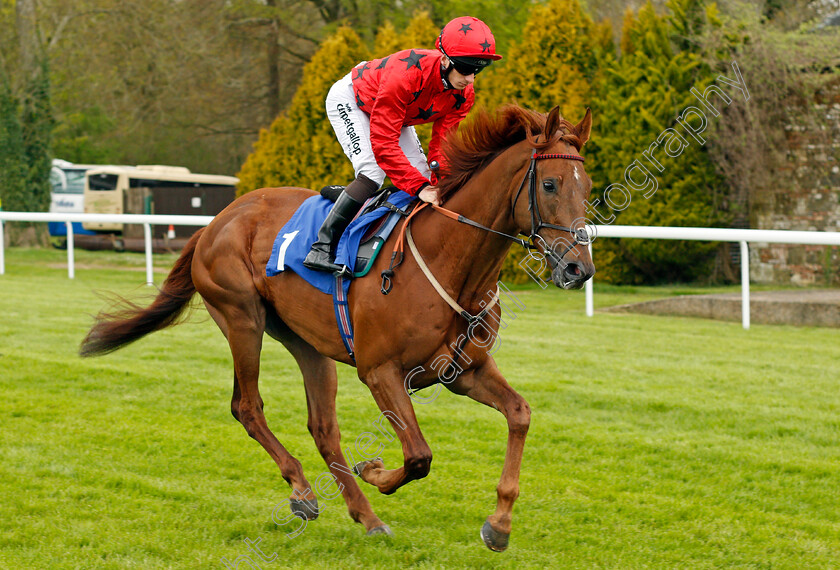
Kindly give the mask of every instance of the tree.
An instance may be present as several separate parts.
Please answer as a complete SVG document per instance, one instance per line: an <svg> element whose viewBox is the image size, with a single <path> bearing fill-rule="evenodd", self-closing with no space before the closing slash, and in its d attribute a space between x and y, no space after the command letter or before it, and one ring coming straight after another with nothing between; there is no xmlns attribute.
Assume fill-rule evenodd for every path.
<svg viewBox="0 0 840 570"><path fill-rule="evenodd" d="M25 209L26 177L26 167L23 150L23 138L21 129L18 103L13 95L9 79L4 69L0 66L0 200L2 200L2 208L6 210L20 211Z"/></svg>
<svg viewBox="0 0 840 570"><path fill-rule="evenodd" d="M376 59L384 57L401 49L403 44L401 37L397 32L390 20L384 23L378 30L376 35L372 57Z"/></svg>
<svg viewBox="0 0 840 570"><path fill-rule="evenodd" d="M50 201L50 189L49 178L51 165L50 146L53 123L50 100L49 65L38 34L34 0L16 0L16 26L19 44L20 64L20 73L23 79L22 113L20 119L20 132L21 152L13 154L13 162L19 156L24 168L23 184L25 189L5 207L29 211L47 211ZM4 98L12 96L8 92Z"/></svg>
<svg viewBox="0 0 840 570"><path fill-rule="evenodd" d="M318 34L323 25L316 16L320 15L326 23L333 22L338 15L319 7L317 2L306 2L299 0L238 0L227 5L225 15L230 31L246 32L237 36L238 41L247 43L252 35L257 35L257 41L263 40L266 49L264 58L265 72L265 103L267 107L269 121L274 119L289 100L293 91L284 93L284 85L288 87L291 69L303 65L317 48L319 39ZM314 5L317 10L307 9L307 5Z"/></svg>
<svg viewBox="0 0 840 570"><path fill-rule="evenodd" d="M512 101L529 108L546 112L555 105L560 105L562 115L569 118L582 117L593 99L592 85L598 70L598 49L594 39L592 21L584 12L578 0L550 0L544 4L534 4L522 34L522 42L512 45L498 69L490 69L477 95L478 101L491 108Z"/></svg>
<svg viewBox="0 0 840 570"><path fill-rule="evenodd" d="M715 226L723 222L720 204L722 185L709 159L707 148L692 140L678 157L662 159L663 171L659 172L652 164L641 162L657 180L658 188L619 194L617 186L614 196L605 197L604 193L614 182L628 186L625 173L666 128L674 127L676 114L695 102L689 90L695 86L702 88L710 79L710 71L694 51L680 50L680 45L688 48L696 44L694 36L686 37L685 26L675 26L681 16L678 12L670 19L657 15L652 4L648 1L634 17L626 17L622 33L622 56L608 71L597 97L601 111L598 121L597 150L592 167L587 169L593 179L594 189L592 199L615 206L612 211L603 210L603 215L615 216L613 223L635 225L688 226ZM701 242L613 239L595 243L599 277L611 282L632 283L694 280L708 275L715 246ZM635 170L637 181L641 170Z"/></svg>
<svg viewBox="0 0 840 570"><path fill-rule="evenodd" d="M24 93L22 119L21 117L23 161L27 168L25 179L26 189L23 206L24 211L47 211L50 203L51 142L54 123L50 103L50 87L47 61L44 57L36 70L30 77Z"/></svg>
<svg viewBox="0 0 840 570"><path fill-rule="evenodd" d="M441 26L437 26L430 18L429 12L422 10L416 12L401 35L401 42L400 49L420 48L427 49L434 49L435 42L440 32Z"/></svg>
<svg viewBox="0 0 840 570"><path fill-rule="evenodd" d="M298 83L302 66L316 49L324 26L315 7L301 0L273 0L268 3L255 0L41 0L37 23L51 59L55 109L58 122L56 147L76 160L95 162L180 164L199 171L233 173L240 167L259 128L270 123L289 102Z"/></svg>

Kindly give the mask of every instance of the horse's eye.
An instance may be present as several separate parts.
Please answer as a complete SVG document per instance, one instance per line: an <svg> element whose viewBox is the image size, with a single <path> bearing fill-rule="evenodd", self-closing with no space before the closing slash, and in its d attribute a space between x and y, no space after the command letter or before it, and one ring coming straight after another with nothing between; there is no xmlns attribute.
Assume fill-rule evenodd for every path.
<svg viewBox="0 0 840 570"><path fill-rule="evenodd" d="M543 187L546 192L552 193L556 191L557 189L556 182L552 179L548 179L543 181Z"/></svg>

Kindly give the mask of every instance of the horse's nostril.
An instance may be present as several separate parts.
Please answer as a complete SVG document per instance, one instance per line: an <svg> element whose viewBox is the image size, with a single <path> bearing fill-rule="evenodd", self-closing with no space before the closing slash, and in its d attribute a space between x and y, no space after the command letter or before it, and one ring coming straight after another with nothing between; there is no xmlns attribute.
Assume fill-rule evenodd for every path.
<svg viewBox="0 0 840 570"><path fill-rule="evenodd" d="M573 263L570 263L567 267L567 272L572 275L577 276L581 275L581 271L578 265Z"/></svg>

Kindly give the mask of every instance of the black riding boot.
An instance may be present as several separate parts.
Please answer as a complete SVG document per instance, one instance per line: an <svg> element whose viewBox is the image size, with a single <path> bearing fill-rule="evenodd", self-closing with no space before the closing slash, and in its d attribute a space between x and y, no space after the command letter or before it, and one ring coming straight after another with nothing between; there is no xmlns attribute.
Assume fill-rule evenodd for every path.
<svg viewBox="0 0 840 570"><path fill-rule="evenodd" d="M313 270L333 272L340 271L342 267L334 263L335 255L335 249L343 232L358 212L363 203L355 200L345 192L342 192L318 232L318 240L312 245L311 250L303 262L304 266Z"/></svg>

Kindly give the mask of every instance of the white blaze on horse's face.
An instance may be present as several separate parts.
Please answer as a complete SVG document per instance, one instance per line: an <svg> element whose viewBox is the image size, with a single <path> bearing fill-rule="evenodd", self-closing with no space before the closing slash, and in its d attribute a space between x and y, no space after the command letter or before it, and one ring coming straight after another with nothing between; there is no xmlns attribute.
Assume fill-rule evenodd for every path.
<svg viewBox="0 0 840 570"><path fill-rule="evenodd" d="M576 165L573 166L574 170L574 176L576 180L580 181L580 179L581 179L577 169Z"/></svg>

